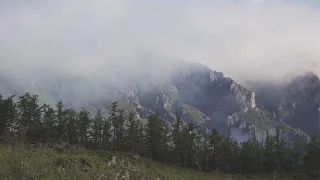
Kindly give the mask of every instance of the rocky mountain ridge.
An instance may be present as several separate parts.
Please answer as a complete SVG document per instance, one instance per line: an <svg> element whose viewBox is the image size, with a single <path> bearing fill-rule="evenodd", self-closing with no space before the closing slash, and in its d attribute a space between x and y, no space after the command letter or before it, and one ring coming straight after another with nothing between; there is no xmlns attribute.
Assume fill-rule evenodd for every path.
<svg viewBox="0 0 320 180"><path fill-rule="evenodd" d="M275 132L276 128L280 128L285 138L293 138L296 134L308 140L308 136L302 131L291 127L262 105L256 102L256 93L245 88L231 79L232 78L225 77L223 73L214 71L203 65L184 62L179 64L180 69L177 69L164 77L154 72L143 72L146 76L139 76L140 81L127 81L127 83L116 84L112 84L108 81L103 79L96 79L84 78L53 72L33 73L33 76L26 77L12 78L9 76L2 75L0 81L0 91L3 95L16 94L18 95L27 92L38 94L42 101L52 104L61 99L65 102L67 107L87 107L93 112L99 108L104 109L107 103L117 99L123 107L127 109L135 109L141 118L145 119L157 110L163 120L170 124L174 121L176 112L181 114L186 123L192 122L203 127L208 129L215 128L225 133L228 127L228 124L232 125L232 135L240 141L246 140L250 137L252 132L256 132L261 140L267 130L271 133ZM161 81L155 79L161 76Z"/></svg>
<svg viewBox="0 0 320 180"><path fill-rule="evenodd" d="M269 111L274 113L277 117L287 124L295 128L300 129L310 135L314 135L320 133L320 107L319 103L320 101L319 97L320 91L320 83L319 77L315 74L311 72L307 72L292 78L286 82L280 84L276 84L259 82L254 84L248 85L251 89L257 93L257 102L263 106Z"/></svg>

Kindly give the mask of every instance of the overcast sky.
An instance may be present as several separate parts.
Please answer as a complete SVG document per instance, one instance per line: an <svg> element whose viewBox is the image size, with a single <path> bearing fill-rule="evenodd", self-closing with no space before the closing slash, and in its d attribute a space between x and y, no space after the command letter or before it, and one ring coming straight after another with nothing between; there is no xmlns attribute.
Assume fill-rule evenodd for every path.
<svg viewBox="0 0 320 180"><path fill-rule="evenodd" d="M102 71L108 64L118 62L130 64L142 54L147 52L169 57L177 57L188 61L199 62L236 79L261 78L273 78L292 71L300 71L304 69L312 69L318 71L317 63L320 63L320 0L314 0L205 0L72 0L31 1L19 0L1 0L0 5L0 68L8 70L26 65L33 69L37 65L49 65L60 68L69 68L77 72L83 72Z"/></svg>

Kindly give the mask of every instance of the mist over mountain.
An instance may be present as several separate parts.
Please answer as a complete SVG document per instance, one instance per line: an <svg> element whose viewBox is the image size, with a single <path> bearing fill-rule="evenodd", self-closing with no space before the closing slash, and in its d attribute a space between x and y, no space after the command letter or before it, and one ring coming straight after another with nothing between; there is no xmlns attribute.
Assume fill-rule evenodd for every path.
<svg viewBox="0 0 320 180"><path fill-rule="evenodd" d="M182 115L185 123L193 123L208 129L216 128L221 132L225 133L230 124L232 127L232 135L239 141L244 141L250 138L253 132L257 133L259 139L264 138L265 132L275 133L276 128L280 128L283 132L284 138L292 138L298 135L308 140L307 134L297 128L304 130L303 125L296 120L299 117L284 120L277 114L261 99L261 91L254 92L247 89L228 77L225 77L223 73L212 70L206 66L200 64L187 62L180 60L171 60L171 65L166 65L166 61L143 60L139 62L141 66L141 71L136 68L124 67L119 69L114 65L118 72L113 72L106 76L79 76L68 73L51 71L47 69L39 69L23 76L6 74L2 74L0 82L0 88L2 95L7 96L11 94L20 95L27 92L39 95L41 101L47 103L54 105L57 101L62 100L68 108L73 108L80 109L86 106L93 114L99 109L106 111L106 108L110 102L116 100L120 102L127 110L134 109L142 119L146 119L155 112L158 112L163 120L169 124L175 122L175 113L177 112ZM271 101L274 108L282 105L282 102ZM301 94L294 94L291 98L301 98ZM275 95L271 94L266 96L262 95L267 99ZM125 76L121 73L126 70ZM297 121L295 124L290 121Z"/></svg>
<svg viewBox="0 0 320 180"><path fill-rule="evenodd" d="M113 64L122 64L131 68L136 67L136 61L149 54L167 57L176 57L191 62L196 62L206 65L212 69L223 72L240 83L246 80L276 80L288 74L304 71L308 69L319 73L319 53L318 49L320 40L319 31L320 27L319 22L320 15L319 8L289 1L262 1L258 3L250 0L202 1L145 1L133 2L129 1L119 2L98 0L93 3L85 1L65 1L61 0L31 3L19 0L17 1L2 1L0 5L0 22L2 26L0 33L0 51L1 71L15 71L19 72L28 69L32 71L44 66L57 71L64 71L82 75L99 72L99 76L106 76L113 68ZM162 61L166 58L151 57L155 61ZM171 64L170 59L167 64Z"/></svg>
<svg viewBox="0 0 320 180"><path fill-rule="evenodd" d="M280 83L262 82L248 82L246 86L256 92L257 94L256 98L257 102L264 106L267 110L274 113L286 123L292 126L292 127L299 128L306 132L310 135L314 135L320 133L320 115L320 111L319 98L320 90L319 77L312 72L306 72L296 76L292 76L290 79L284 80Z"/></svg>
<svg viewBox="0 0 320 180"><path fill-rule="evenodd" d="M247 139L255 128L261 139L266 130L272 132L280 126L288 137L297 134L305 137L318 131L316 124L318 91L316 75L319 75L320 47L319 25L320 17L319 8L286 1L252 1L244 0L236 1L141 1L137 2L127 1L67 1L58 0L45 2L5 1L0 2L0 67L0 93L6 96L12 94L20 95L25 92L39 94L41 101L52 104L61 99L70 107L90 107L92 111L106 106L107 102L117 99L130 108L134 108L143 119L156 111L160 111L163 121L173 122L175 112L182 113L185 121L196 123L210 129L214 127L225 133L228 124L232 124L234 134L241 139ZM284 80L286 76L294 77L310 69L315 77L303 76L300 82ZM310 119L303 115L310 114ZM254 85L255 80L261 82Z"/></svg>

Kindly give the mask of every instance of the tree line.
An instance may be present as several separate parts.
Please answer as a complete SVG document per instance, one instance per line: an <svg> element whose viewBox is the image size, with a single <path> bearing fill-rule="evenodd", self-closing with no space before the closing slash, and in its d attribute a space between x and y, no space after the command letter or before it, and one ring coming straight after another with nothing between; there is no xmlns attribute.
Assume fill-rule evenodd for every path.
<svg viewBox="0 0 320 180"><path fill-rule="evenodd" d="M209 132L202 128L191 123L186 125L181 116L177 113L175 122L170 125L164 123L157 112L150 116L144 124L133 110L128 113L115 101L111 105L105 117L100 109L93 116L84 108L80 111L65 108L63 102L59 101L54 108L47 104L40 105L37 95L27 93L17 98L13 96L5 98L0 95L0 136L7 137L14 135L22 142L50 142L67 143L75 145L81 145L87 148L111 151L121 151L135 153L154 160L170 164L175 164L187 168L193 168L203 171L217 171L231 173L251 174L256 173L306 173L314 177L319 177L320 169L320 136L314 136L306 145L298 136L293 146L288 146L284 140L280 138L280 132L279 128L273 136L267 130L264 142L258 141L254 132L252 138L245 142L238 143L231 135L231 129L224 135L213 129Z"/></svg>

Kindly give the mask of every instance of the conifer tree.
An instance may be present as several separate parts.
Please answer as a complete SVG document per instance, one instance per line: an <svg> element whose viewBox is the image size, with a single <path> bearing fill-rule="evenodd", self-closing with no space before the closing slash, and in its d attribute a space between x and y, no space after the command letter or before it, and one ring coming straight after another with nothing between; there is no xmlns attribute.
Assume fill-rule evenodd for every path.
<svg viewBox="0 0 320 180"><path fill-rule="evenodd" d="M102 145L105 151L106 150L110 148L111 147L109 147L111 135L110 133L111 129L111 125L110 120L109 118L104 118L103 121L103 133L102 131L103 138L102 136L103 140L102 139L103 143Z"/></svg>
<svg viewBox="0 0 320 180"><path fill-rule="evenodd" d="M119 124L118 121L118 115L117 115L119 110L118 109L118 103L119 102L115 101L111 104L111 108L109 114L109 120L112 126L112 135L113 141L112 139L113 149L115 151L117 151L117 135L119 127L118 124Z"/></svg>
<svg viewBox="0 0 320 180"><path fill-rule="evenodd" d="M182 141L182 134L181 132L183 127L182 120L181 116L177 113L176 114L176 121L173 126L172 139L173 139L174 151L175 157L177 161L178 162L179 162L182 167L183 165L183 157L182 150L183 152Z"/></svg>
<svg viewBox="0 0 320 180"><path fill-rule="evenodd" d="M307 173L313 177L315 179L320 177L320 136L319 135L311 137L310 141L307 146L306 149L306 153L303 160L304 165L306 172Z"/></svg>
<svg viewBox="0 0 320 180"><path fill-rule="evenodd" d="M16 103L14 103L13 98L16 96L11 96L5 99L4 100L0 94L0 136L4 134L6 132L10 131L10 129L14 127L14 125L16 118L17 114Z"/></svg>
<svg viewBox="0 0 320 180"><path fill-rule="evenodd" d="M1 94L0 97L0 136L3 135L7 128L8 120L8 119L6 115L7 111L6 103L5 105L5 100L3 100Z"/></svg>
<svg viewBox="0 0 320 180"><path fill-rule="evenodd" d="M303 170L303 164L304 148L304 144L300 136L296 136L296 137L293 148L291 151L290 157L288 158L291 158L289 162L287 162L292 164L287 165L287 171L294 172L298 172L302 170Z"/></svg>
<svg viewBox="0 0 320 180"><path fill-rule="evenodd" d="M168 126L161 122L163 124L162 131L162 143L161 148L162 158L165 164L166 162L167 164L169 153L170 155L170 148L169 144L171 143L171 135L170 135Z"/></svg>
<svg viewBox="0 0 320 180"><path fill-rule="evenodd" d="M261 153L262 151L256 136L255 128L254 127L252 134L252 138L245 142L242 142L241 145L239 156L239 172L244 173L251 173L260 172L261 170L261 158L262 154Z"/></svg>
<svg viewBox="0 0 320 180"><path fill-rule="evenodd" d="M146 139L145 126L140 120L139 133L140 145L139 149L139 153L145 156L146 156L146 151L147 153L146 148L147 148L146 141L147 143Z"/></svg>
<svg viewBox="0 0 320 180"><path fill-rule="evenodd" d="M79 113L78 116L78 124L79 130L80 144L85 146L88 141L88 137L89 133L88 131L91 123L91 120L89 112L83 108Z"/></svg>
<svg viewBox="0 0 320 180"><path fill-rule="evenodd" d="M140 119L138 119L137 120L135 111L131 110L128 116L128 120L126 126L127 126L126 135L125 142L126 140L126 149L134 153L134 152L138 152L140 148L140 127L140 123L141 125Z"/></svg>
<svg viewBox="0 0 320 180"><path fill-rule="evenodd" d="M276 172L279 174L282 169L281 170L284 160L284 144L285 144L283 140L281 138L280 130L278 127L276 130L276 134L274 138L275 144L275 150L276 166Z"/></svg>
<svg viewBox="0 0 320 180"><path fill-rule="evenodd" d="M210 167L212 170L216 170L216 169L219 164L219 160L218 155L219 155L219 151L221 151L221 147L223 139L223 137L217 130L213 128L210 137Z"/></svg>
<svg viewBox="0 0 320 180"><path fill-rule="evenodd" d="M161 155L161 151L163 148L163 142L165 138L164 135L164 126L163 122L159 119L159 114L156 112L152 117L151 115L148 119L148 122L146 128L146 141L148 150L147 151L149 155L150 156L151 156L153 160L159 160L162 154Z"/></svg>
<svg viewBox="0 0 320 180"><path fill-rule="evenodd" d="M197 161L201 170L204 171L209 171L210 169L210 149L210 138L206 129L202 128L200 128L197 139L199 155L198 156Z"/></svg>
<svg viewBox="0 0 320 180"><path fill-rule="evenodd" d="M193 123L191 123L187 125L189 126L184 126L182 130L182 134L183 142L182 141L183 147L182 152L184 160L184 167L191 167L195 160L194 154L196 150L196 146L195 142L196 134L194 131L195 128L198 128L196 127L194 127Z"/></svg>
<svg viewBox="0 0 320 180"><path fill-rule="evenodd" d="M55 113L54 109L49 106L51 105L45 104L43 106L43 124L45 131L45 137L48 139L53 140L54 132L55 119L56 119Z"/></svg>
<svg viewBox="0 0 320 180"><path fill-rule="evenodd" d="M200 127L198 131L196 131L195 143L196 145L195 159L196 160L195 164L195 167L200 171L202 171L204 168L205 154L206 156L203 146L203 139L204 139L202 135L202 130Z"/></svg>
<svg viewBox="0 0 320 180"><path fill-rule="evenodd" d="M274 171L274 167L276 166L275 162L274 151L275 147L274 142L274 137L271 135L270 135L269 131L266 131L266 137L263 155L264 159L263 163L265 168L265 171L270 173Z"/></svg>
<svg viewBox="0 0 320 180"><path fill-rule="evenodd" d="M63 102L60 99L56 105L56 123L55 132L55 136L59 142L65 142L67 138L66 129L67 124L66 113L65 111Z"/></svg>
<svg viewBox="0 0 320 180"><path fill-rule="evenodd" d="M261 151L261 147L258 141L257 137L256 128L253 128L252 134L252 138L248 140L251 147L251 165L251 171L254 172L259 172L261 168L261 162L260 157L262 156Z"/></svg>
<svg viewBox="0 0 320 180"><path fill-rule="evenodd" d="M125 132L124 127L126 120L124 109L122 109L124 108L120 109L118 115L116 119L115 128L116 131L115 146L116 147L115 150L120 149L118 150L122 150L124 147L125 140L124 137Z"/></svg>
<svg viewBox="0 0 320 180"><path fill-rule="evenodd" d="M35 135L36 131L40 129L41 125L41 108L38 103L38 96L36 95L31 95L27 93L19 97L19 101L17 105L19 112L20 117L19 118L19 123L18 130L20 137L24 137L28 136L28 138L34 138L34 133Z"/></svg>
<svg viewBox="0 0 320 180"><path fill-rule="evenodd" d="M232 165L235 164L236 164L236 158L238 154L238 148L237 143L233 137L232 139L231 132L231 125L228 125L227 134L223 139L221 147L221 150L219 154L220 158L221 166L220 168L224 171L229 173L233 171L233 169Z"/></svg>
<svg viewBox="0 0 320 180"><path fill-rule="evenodd" d="M102 114L100 109L99 109L93 119L92 126L92 135L94 144L99 147L102 143L103 135L103 119Z"/></svg>
<svg viewBox="0 0 320 180"><path fill-rule="evenodd" d="M67 138L69 143L72 144L77 144L78 142L78 128L79 130L78 124L77 126L79 120L78 117L79 117L77 112L73 109L67 109L66 112L67 126L67 131L66 129L67 134Z"/></svg>

